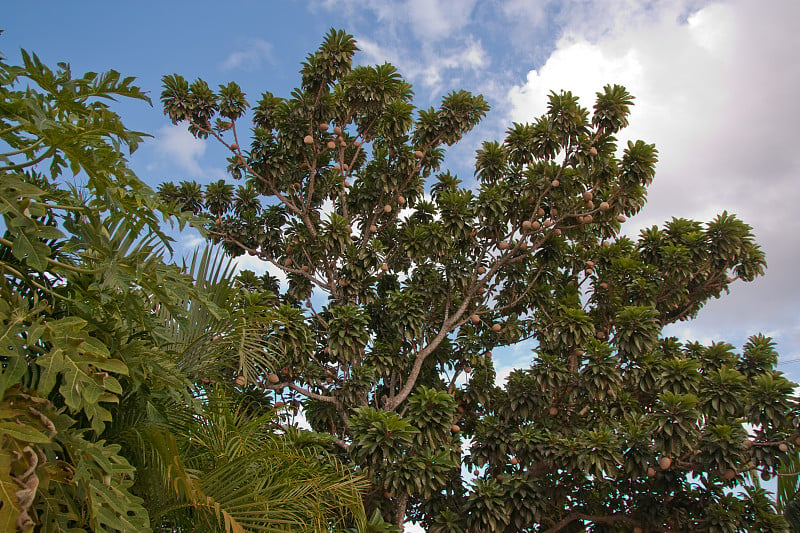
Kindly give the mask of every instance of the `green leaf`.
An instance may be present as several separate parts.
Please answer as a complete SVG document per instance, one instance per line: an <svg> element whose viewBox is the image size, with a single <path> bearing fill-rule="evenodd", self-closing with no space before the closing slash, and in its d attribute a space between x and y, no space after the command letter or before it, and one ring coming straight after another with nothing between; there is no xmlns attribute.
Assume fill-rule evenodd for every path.
<svg viewBox="0 0 800 533"><path fill-rule="evenodd" d="M35 362L42 370L38 388L40 394L46 396L60 379L59 391L63 397L66 405L74 412L84 411L96 431L102 431L105 422L111 421L111 413L97 403L101 401L106 401L114 395L122 393L122 388L118 380L107 372L123 375L129 374L129 369L122 361L109 358L110 353L104 344L83 330L88 322L77 317L66 317L57 321L47 322L47 338L52 345L50 351L38 357Z"/></svg>
<svg viewBox="0 0 800 533"><path fill-rule="evenodd" d="M27 425L13 422L0 422L0 432L5 435L25 443L32 443L39 444L52 442L50 438L41 432Z"/></svg>
<svg viewBox="0 0 800 533"><path fill-rule="evenodd" d="M27 231L21 231L13 242L12 251L13 255L21 261L25 261L30 267L38 271L45 271L47 267L47 259L51 254L50 247L39 240L38 236L29 235Z"/></svg>

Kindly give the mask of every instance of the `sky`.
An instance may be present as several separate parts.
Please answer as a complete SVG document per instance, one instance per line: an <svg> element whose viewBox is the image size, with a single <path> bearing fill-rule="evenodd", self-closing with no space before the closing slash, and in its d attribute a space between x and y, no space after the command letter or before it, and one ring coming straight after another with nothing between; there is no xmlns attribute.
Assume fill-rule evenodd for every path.
<svg viewBox="0 0 800 533"><path fill-rule="evenodd" d="M510 123L531 121L544 111L549 91L572 90L587 108L593 104L594 93L610 82L624 84L637 100L621 140L640 139L657 144L660 159L647 206L623 227L628 235L676 216L706 221L726 209L750 224L768 259L767 275L749 284L735 283L730 294L708 304L695 320L670 326L664 333L686 340L727 341L740 348L748 336L761 331L775 338L781 357L781 368L792 379L800 382L800 302L796 270L800 260L800 147L800 31L800 3L796 0L649 0L314 0L302 1L230 0L224 3L195 0L120 2L95 1L63 2L28 0L6 3L0 23L0 50L10 62L18 61L20 47L37 53L47 64L68 61L76 73L114 69L136 80L153 100L153 107L139 102L120 102L114 108L129 127L152 135L130 159L134 171L153 187L166 180L195 179L203 183L223 177L224 153L214 144L196 140L167 120L158 104L161 76L178 72L190 80L201 76L212 85L237 81L253 101L265 90L285 97L299 82L298 70L305 56L317 48L328 28L342 28L356 36L361 51L355 59L361 64L392 62L413 85L418 107L434 106L447 91L464 89L483 94L493 108L483 123L448 153L447 166L473 185L473 153L483 140L502 138ZM496 363L501 381L516 366L527 366L531 360L530 346L520 345L499 353ZM200 244L196 234L177 235L179 246L187 248Z"/></svg>
<svg viewBox="0 0 800 533"><path fill-rule="evenodd" d="M775 338L781 357L781 368L792 380L800 381L800 297L795 270L800 261L800 131L795 124L800 116L800 41L798 0L649 0L314 0L302 1L230 0L224 3L195 0L120 2L93 1L63 2L28 0L4 5L0 49L10 62L18 61L20 47L37 53L47 64L68 61L76 73L114 69L133 77L153 100L152 106L139 102L120 102L114 107L129 127L152 135L130 159L134 171L153 187L166 180L195 179L204 183L224 177L224 153L215 144L194 139L182 127L169 124L158 103L161 76L178 72L190 80L201 76L213 86L235 80L254 102L264 90L286 97L299 82L298 70L305 56L317 48L329 27L341 28L355 35L361 50L355 60L361 64L392 62L413 85L418 107L434 106L447 91L463 89L483 94L493 107L486 120L448 153L446 165L468 184L475 184L472 169L474 152L483 140L501 139L512 122L529 122L544 111L549 91L570 90L590 109L596 92L608 83L623 83L636 98L629 126L620 137L655 142L661 156L647 206L623 227L628 235L676 216L706 221L727 209L751 225L768 261L767 275L750 284L735 282L729 295L709 303L695 320L670 326L664 333L686 340L727 341L740 348L748 336L761 331ZM496 362L500 378L531 361L530 346L522 345L503 351ZM197 236L187 232L176 237L181 248L199 244Z"/></svg>

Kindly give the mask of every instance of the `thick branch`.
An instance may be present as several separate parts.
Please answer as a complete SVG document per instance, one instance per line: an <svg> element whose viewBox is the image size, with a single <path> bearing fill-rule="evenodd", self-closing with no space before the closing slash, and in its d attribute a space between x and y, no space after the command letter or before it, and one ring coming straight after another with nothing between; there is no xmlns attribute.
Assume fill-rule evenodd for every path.
<svg viewBox="0 0 800 533"><path fill-rule="evenodd" d="M611 515L588 515L578 512L572 512L556 524L551 528L545 531L545 533L554 533L560 531L576 520L583 520L598 524L613 525L620 523L630 526L640 525L639 522L624 514L620 513L615 513Z"/></svg>
<svg viewBox="0 0 800 533"><path fill-rule="evenodd" d="M453 316L444 321L439 332L430 343L416 354L415 360L411 371L408 378L399 392L385 400L385 409L391 411L395 410L410 394L421 371L422 366L425 360L441 343L454 328L459 320L471 303L471 293L469 293Z"/></svg>

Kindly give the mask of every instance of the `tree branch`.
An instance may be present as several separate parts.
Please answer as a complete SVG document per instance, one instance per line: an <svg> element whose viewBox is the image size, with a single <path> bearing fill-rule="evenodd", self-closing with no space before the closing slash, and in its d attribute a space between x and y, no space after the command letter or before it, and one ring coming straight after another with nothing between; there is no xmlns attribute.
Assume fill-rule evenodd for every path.
<svg viewBox="0 0 800 533"><path fill-rule="evenodd" d="M552 527L543 533L554 533L562 530L574 521L579 520L587 521L598 524L613 525L620 523L630 526L641 526L641 523L622 513L615 513L611 515L588 515L576 511L570 513ZM668 531L659 527L658 531Z"/></svg>
<svg viewBox="0 0 800 533"><path fill-rule="evenodd" d="M395 410L410 394L421 371L422 366L425 360L441 343L452 330L471 303L470 291L467 296L452 317L444 322L439 332L429 344L417 353L410 373L401 390L395 395L389 397L384 400L384 409L391 411Z"/></svg>
<svg viewBox="0 0 800 533"><path fill-rule="evenodd" d="M287 387L309 398L328 403L331 403L339 407L340 403L335 397L321 395L299 386L292 382L284 382L274 385L268 386L269 389L276 390Z"/></svg>

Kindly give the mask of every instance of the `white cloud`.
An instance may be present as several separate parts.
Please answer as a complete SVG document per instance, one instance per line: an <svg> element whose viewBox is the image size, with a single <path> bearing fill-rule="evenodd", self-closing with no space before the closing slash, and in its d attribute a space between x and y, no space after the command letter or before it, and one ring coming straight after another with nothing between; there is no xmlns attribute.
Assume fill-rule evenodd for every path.
<svg viewBox="0 0 800 533"><path fill-rule="evenodd" d="M208 241L204 238L193 228L187 228L181 232L178 242L180 249L186 252L194 251L196 248L207 245Z"/></svg>
<svg viewBox="0 0 800 533"><path fill-rule="evenodd" d="M261 39L253 38L244 40L239 49L230 53L221 64L221 70L235 70L239 69L249 71L253 71L257 69L265 62L273 62L273 46L268 42Z"/></svg>
<svg viewBox="0 0 800 533"><path fill-rule="evenodd" d="M312 430L311 425L310 425L302 408L298 408L297 411L291 410L290 423L302 429L310 431Z"/></svg>
<svg viewBox="0 0 800 533"><path fill-rule="evenodd" d="M524 122L530 121L545 112L547 107L547 95L552 91L568 90L580 97L583 105L588 106L593 102L595 93L601 89L610 80L625 84L629 91L636 93L638 82L642 74L642 66L639 54L636 50L628 50L621 54L606 52L598 46L585 41L564 44L553 53L547 63L539 70L533 70L528 73L526 83L521 86L512 87L508 94L511 105L512 120Z"/></svg>
<svg viewBox="0 0 800 533"><path fill-rule="evenodd" d="M493 353L493 361L496 367L496 374L495 385L501 387L505 387L507 379L514 370L529 368L534 357L533 351L537 344L535 340L528 340L506 347L497 348Z"/></svg>
<svg viewBox="0 0 800 533"><path fill-rule="evenodd" d="M726 59L727 52L735 46L734 35L736 27L736 20L733 10L722 4L709 6L689 16L687 20L688 26L692 29L691 36L696 43L704 49L718 57Z"/></svg>
<svg viewBox="0 0 800 533"><path fill-rule="evenodd" d="M548 2L532 2L529 0L510 0L500 4L500 12L510 21L517 21L524 24L530 28L537 28L542 26L547 19L547 15L546 10Z"/></svg>
<svg viewBox="0 0 800 533"><path fill-rule="evenodd" d="M406 62L396 50L390 46L383 46L370 38L365 36L357 36L358 47L364 56L363 64L380 64L386 62L390 63L401 69L404 65L413 66L411 61Z"/></svg>
<svg viewBox="0 0 800 533"><path fill-rule="evenodd" d="M198 162L206 150L206 141L195 138L187 130L185 126L179 125L167 125L160 128L155 140L155 150L163 159L167 159L181 169L195 176L199 176L204 174Z"/></svg>
<svg viewBox="0 0 800 533"><path fill-rule="evenodd" d="M552 50L550 46L556 38L574 36L594 42L622 32L629 27L642 25L660 18L685 20L686 15L709 3L710 0L659 0L655 2L644 2L640 0L606 0L598 1L576 0L498 0L496 4L498 17L506 29L506 37L519 54L539 60L545 59Z"/></svg>
<svg viewBox="0 0 800 533"><path fill-rule="evenodd" d="M484 71L490 63L489 57L479 40L469 37L462 38L454 45L432 47L424 44L419 49L399 41L388 40L383 43L360 35L357 39L361 50L364 55L364 64L371 64L388 62L396 66L402 75L421 84L428 89L431 94L447 91L457 85L458 76L462 76L468 72L473 73Z"/></svg>
<svg viewBox="0 0 800 533"><path fill-rule="evenodd" d="M725 204L739 196L743 189L756 187L761 194L765 186L785 185L786 172L798 163L792 149L798 137L785 117L800 115L800 106L793 97L800 85L800 69L792 57L800 42L792 27L792 13L800 11L788 2L775 2L773 11L748 9L749 3L712 5L692 14L684 24L668 16L642 26L633 26L595 42L573 36L560 41L556 50L541 68L530 72L524 85L510 89L511 119L528 120L544 111L547 95L550 90L569 89L581 97L584 105L591 107L595 92L607 83L622 83L637 97L626 136L634 135L656 143L662 154L653 193L666 184L695 211L714 203ZM771 184L753 179L759 170L774 171ZM685 185L692 184L693 195L685 195Z"/></svg>
<svg viewBox="0 0 800 533"><path fill-rule="evenodd" d="M620 139L639 138L656 143L661 157L646 208L630 223L638 228L662 222L674 215L704 219L727 208L752 225L771 265L766 277L750 285L736 284L731 294L709 304L692 328L701 337L740 335L753 327L777 329L785 340L796 335L799 311L793 293L795 264L800 260L800 219L794 214L800 199L797 177L800 170L800 136L793 119L800 116L800 64L795 57L800 44L795 22L800 16L800 3L788 0L772 2L768 6L746 1L717 3L693 10L689 2L666 2L661 9L623 9L629 2L612 0L610 10L598 24L604 31L589 30L588 18L601 3L591 4L586 15L564 29L564 36L542 67L529 72L526 82L508 91L511 120L528 121L543 112L549 90L568 89L580 96L584 106L591 108L595 93L606 83L622 83L636 98L629 126Z"/></svg>
<svg viewBox="0 0 800 533"><path fill-rule="evenodd" d="M694 342L698 342L704 345L709 345L714 342L729 342L729 339L719 332L712 333L701 328L699 330L694 323L681 322L667 326L662 333L665 337L676 336L681 343Z"/></svg>
<svg viewBox="0 0 800 533"><path fill-rule="evenodd" d="M407 22L411 25L411 29L420 39L429 40L438 40L451 37L469 23L471 15L477 0L407 0L403 8L397 11L401 22Z"/></svg>

